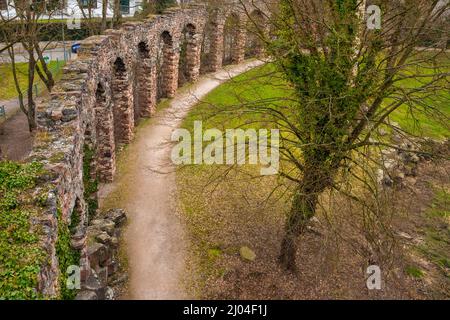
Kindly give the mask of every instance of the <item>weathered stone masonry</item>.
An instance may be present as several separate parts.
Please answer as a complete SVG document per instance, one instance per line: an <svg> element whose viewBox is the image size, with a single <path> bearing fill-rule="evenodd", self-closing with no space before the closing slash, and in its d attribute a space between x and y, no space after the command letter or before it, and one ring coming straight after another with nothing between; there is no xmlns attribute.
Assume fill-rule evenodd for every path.
<svg viewBox="0 0 450 320"><path fill-rule="evenodd" d="M157 98L173 97L177 89L179 78L178 72L182 69L188 81L198 80L200 70L217 71L222 65L223 31L226 18L234 9L207 10L202 4L183 9L170 9L162 15L152 17L142 22L125 23L119 30L107 30L104 35L89 37L82 42L78 59L68 63L64 70L62 78L55 87L50 97L38 103L37 112L38 131L32 158L44 163L48 174L38 188L39 192L46 192L47 200L38 223L43 225L42 245L49 257L41 268L38 279L38 291L46 296L53 297L58 296L59 291L58 276L63 270L59 270L55 244L58 238L58 211L64 223L70 224L75 211L79 217L78 225L72 236L72 246L81 252L82 282L89 278L92 263L87 248L87 229L89 217L84 197L83 168L86 147L94 152L92 162L88 164L91 169L91 179L97 179L101 182L112 182L116 167L116 151L119 145L132 141L134 128L140 117L151 117L155 111ZM245 32L239 28L244 24L242 14L238 12L239 22L232 52L233 62L242 62L245 52ZM201 66L202 40L208 40L207 66ZM186 48L183 69L179 66L180 48L183 44ZM161 63L161 78L157 73L157 63ZM162 61L157 61L159 51L163 54ZM157 97L158 87L162 89L161 96ZM187 31L187 36L181 36Z"/></svg>

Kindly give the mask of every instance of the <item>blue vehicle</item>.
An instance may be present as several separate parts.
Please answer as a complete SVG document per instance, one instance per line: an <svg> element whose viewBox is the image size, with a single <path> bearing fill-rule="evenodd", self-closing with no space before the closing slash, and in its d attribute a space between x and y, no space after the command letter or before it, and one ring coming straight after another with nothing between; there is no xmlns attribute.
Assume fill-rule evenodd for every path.
<svg viewBox="0 0 450 320"><path fill-rule="evenodd" d="M75 54L77 54L79 49L81 45L80 43L76 43L72 45L71 48L71 52Z"/></svg>

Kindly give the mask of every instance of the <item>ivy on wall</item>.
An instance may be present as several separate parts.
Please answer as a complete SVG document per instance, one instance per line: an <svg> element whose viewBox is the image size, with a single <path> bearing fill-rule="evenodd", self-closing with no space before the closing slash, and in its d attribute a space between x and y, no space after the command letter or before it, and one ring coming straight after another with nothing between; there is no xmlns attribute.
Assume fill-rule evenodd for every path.
<svg viewBox="0 0 450 320"><path fill-rule="evenodd" d="M68 288L67 283L67 273L68 267L72 265L79 266L80 260L80 252L76 250L71 247L71 235L69 225L63 221L60 209L58 211L58 238L56 244L56 253L58 258L60 273L59 279L60 293L60 298L66 300L70 300L75 298L77 291L73 289Z"/></svg>
<svg viewBox="0 0 450 320"><path fill-rule="evenodd" d="M84 147L83 170L84 196L87 206L88 213L90 219L93 218L98 207L98 201L96 195L98 188L98 180L92 178L93 174L92 173L92 162L94 157L95 151L90 149L87 145Z"/></svg>

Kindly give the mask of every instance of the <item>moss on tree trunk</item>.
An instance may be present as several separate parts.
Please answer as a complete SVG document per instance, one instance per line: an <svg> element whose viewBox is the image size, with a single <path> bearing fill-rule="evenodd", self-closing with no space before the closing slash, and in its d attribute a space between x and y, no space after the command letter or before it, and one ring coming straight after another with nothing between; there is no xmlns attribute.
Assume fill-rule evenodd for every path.
<svg viewBox="0 0 450 320"><path fill-rule="evenodd" d="M281 244L279 260L282 266L287 270L297 273L296 256L298 246L297 241L298 237L303 233L309 221L315 214L319 196L330 184L331 176L328 170L321 169L325 166L308 166L301 183L294 194L291 208L285 224L285 234Z"/></svg>

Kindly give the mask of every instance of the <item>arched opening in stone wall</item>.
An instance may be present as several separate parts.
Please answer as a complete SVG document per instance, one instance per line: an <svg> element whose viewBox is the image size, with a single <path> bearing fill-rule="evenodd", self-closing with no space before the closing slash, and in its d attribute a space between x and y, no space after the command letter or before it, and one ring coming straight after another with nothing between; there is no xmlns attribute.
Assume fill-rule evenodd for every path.
<svg viewBox="0 0 450 320"><path fill-rule="evenodd" d="M199 73L204 74L215 70L212 65L214 63L213 58L213 39L215 28L217 28L217 23L214 23L211 17L210 18L205 25L204 31L202 34L200 54L200 69Z"/></svg>
<svg viewBox="0 0 450 320"><path fill-rule="evenodd" d="M216 9L211 11L205 24L204 30L201 35L203 35L201 49L201 60L200 73L214 72L218 70L222 67L223 49L224 39L223 32L224 28L223 13L220 9Z"/></svg>
<svg viewBox="0 0 450 320"><path fill-rule="evenodd" d="M156 90L155 85L155 68L153 67L150 55L150 50L147 43L142 41L138 45L138 51L135 69L135 89L134 112L134 122L136 126L139 117L149 117L154 113L156 104L155 97Z"/></svg>
<svg viewBox="0 0 450 320"><path fill-rule="evenodd" d="M174 43L171 35L168 31L164 31L160 37L159 49L157 53L157 61L156 65L157 69L157 99L169 97L173 97L177 88L177 84L178 80L177 73L178 69L174 47Z"/></svg>
<svg viewBox="0 0 450 320"><path fill-rule="evenodd" d="M200 51L198 38L196 34L196 29L194 25L188 23L182 31L180 42L180 54L178 66L178 87L182 86L186 83L190 81L195 81L198 79L200 64Z"/></svg>
<svg viewBox="0 0 450 320"><path fill-rule="evenodd" d="M97 146L95 154L97 168L97 176L100 182L112 182L115 171L115 152L114 129L114 124L110 97L110 93L106 91L106 87L99 83L96 90L96 101L94 111L95 109L96 129L96 136Z"/></svg>
<svg viewBox="0 0 450 320"><path fill-rule="evenodd" d="M228 65L234 62L235 58L234 52L236 49L238 44L237 42L238 38L239 18L235 13L232 13L226 18L223 31L223 52L222 65Z"/></svg>
<svg viewBox="0 0 450 320"><path fill-rule="evenodd" d="M245 58L258 57L262 55L263 51L263 43L261 37L261 33L264 34L266 26L265 25L265 18L263 14L260 10L256 9L250 15L247 21L246 26L246 33L247 31L246 39L245 54Z"/></svg>
<svg viewBox="0 0 450 320"><path fill-rule="evenodd" d="M113 67L112 90L114 108L113 112L114 122L114 139L116 144L123 143L129 143L133 137L133 89L131 85L127 68L122 58L118 57L114 62Z"/></svg>

